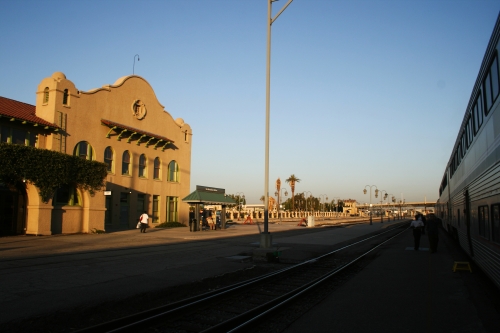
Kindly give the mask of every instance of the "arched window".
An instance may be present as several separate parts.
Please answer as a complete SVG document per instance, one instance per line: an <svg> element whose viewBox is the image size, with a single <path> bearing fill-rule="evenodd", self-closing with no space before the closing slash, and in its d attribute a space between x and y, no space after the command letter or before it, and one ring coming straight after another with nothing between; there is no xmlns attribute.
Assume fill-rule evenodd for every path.
<svg viewBox="0 0 500 333"><path fill-rule="evenodd" d="M125 175L130 175L130 154L127 150L123 153L122 162L122 174Z"/></svg>
<svg viewBox="0 0 500 333"><path fill-rule="evenodd" d="M64 89L63 96L63 105L68 105L68 100L69 94L68 89Z"/></svg>
<svg viewBox="0 0 500 333"><path fill-rule="evenodd" d="M143 153L139 158L139 177L146 177L147 175L146 170L147 172L147 159L145 155Z"/></svg>
<svg viewBox="0 0 500 333"><path fill-rule="evenodd" d="M43 104L44 104L48 103L49 99L49 89L47 86L44 90L43 100Z"/></svg>
<svg viewBox="0 0 500 333"><path fill-rule="evenodd" d="M74 155L82 158L88 160L93 160L93 149L91 145L87 142L85 141L81 141L75 146Z"/></svg>
<svg viewBox="0 0 500 333"><path fill-rule="evenodd" d="M113 171L113 166L114 168L113 162L114 154L112 148L108 146L109 147L106 147L104 154L104 162L107 166L107 169L108 173L112 173Z"/></svg>
<svg viewBox="0 0 500 333"><path fill-rule="evenodd" d="M161 169L161 162L159 158L160 157L156 157L154 161L154 179L160 179Z"/></svg>
<svg viewBox="0 0 500 333"><path fill-rule="evenodd" d="M174 160L170 162L168 166L168 179L166 180L173 182L179 182L179 178L178 165Z"/></svg>

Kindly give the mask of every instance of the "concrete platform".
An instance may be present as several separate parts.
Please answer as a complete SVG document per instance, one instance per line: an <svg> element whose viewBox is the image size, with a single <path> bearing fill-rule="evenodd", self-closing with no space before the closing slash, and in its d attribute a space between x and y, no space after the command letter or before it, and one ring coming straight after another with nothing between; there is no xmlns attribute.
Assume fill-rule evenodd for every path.
<svg viewBox="0 0 500 333"><path fill-rule="evenodd" d="M413 235L411 230L407 230L403 235L386 244L375 259L353 278L290 326L285 332L290 333L307 332L312 323L318 323L314 329L314 333L329 332L416 332L498 332L500 325L499 291L476 269L476 273L464 272L453 272L454 262L458 260L467 261L465 254L458 250L450 237L441 230L439 245L437 253L429 253L427 236L422 234L420 251L415 251L413 247Z"/></svg>

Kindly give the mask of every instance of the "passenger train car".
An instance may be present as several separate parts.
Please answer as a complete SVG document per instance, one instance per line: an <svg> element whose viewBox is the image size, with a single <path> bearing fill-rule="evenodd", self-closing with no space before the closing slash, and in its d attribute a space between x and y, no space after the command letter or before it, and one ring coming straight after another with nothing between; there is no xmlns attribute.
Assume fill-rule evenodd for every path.
<svg viewBox="0 0 500 333"><path fill-rule="evenodd" d="M440 196L436 206L437 215L442 219L444 228L458 239L460 245L494 282L500 289L500 100L499 96L500 86L499 76L500 30L500 16L499 14L488 45L450 158L445 171L439 190Z"/></svg>

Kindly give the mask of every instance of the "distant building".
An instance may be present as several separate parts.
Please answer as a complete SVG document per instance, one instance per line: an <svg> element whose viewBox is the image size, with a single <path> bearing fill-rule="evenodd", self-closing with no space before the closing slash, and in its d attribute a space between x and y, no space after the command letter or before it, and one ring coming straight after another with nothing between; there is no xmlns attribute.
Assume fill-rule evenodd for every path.
<svg viewBox="0 0 500 333"><path fill-rule="evenodd" d="M358 214L357 202L353 199L349 199L345 200L341 200L344 204L344 212L348 214Z"/></svg>
<svg viewBox="0 0 500 333"><path fill-rule="evenodd" d="M13 200L17 203L9 222L0 221L2 234L29 234L48 235L58 233L87 233L95 229L134 228L141 213L146 210L151 217L153 224L168 221L188 222L189 206L179 200L189 194L191 166L191 127L180 118L174 119L159 102L150 84L141 77L133 75L120 78L115 83L85 92L79 90L62 72L56 72L50 77L43 79L37 89L36 107L0 97L0 126L2 142L31 145L106 163L108 167L106 191L97 193L93 196L86 192L70 186L61 187L47 204L42 201L36 188L29 184L20 184L15 191L1 187L0 199ZM0 214L10 212L3 204L0 208Z"/></svg>

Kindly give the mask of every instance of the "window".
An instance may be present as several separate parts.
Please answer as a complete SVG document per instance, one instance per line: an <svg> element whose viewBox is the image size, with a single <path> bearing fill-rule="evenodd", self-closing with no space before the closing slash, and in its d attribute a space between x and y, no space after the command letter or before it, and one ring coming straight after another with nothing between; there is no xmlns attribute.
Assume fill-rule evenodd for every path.
<svg viewBox="0 0 500 333"><path fill-rule="evenodd" d="M109 147L106 147L104 154L104 162L107 166L107 169L108 173L112 173L113 171L113 156L114 156L112 148L108 146Z"/></svg>
<svg viewBox="0 0 500 333"><path fill-rule="evenodd" d="M130 153L127 151L126 150L123 154L122 161L122 175L130 175Z"/></svg>
<svg viewBox="0 0 500 333"><path fill-rule="evenodd" d="M143 153L139 158L139 177L146 177L147 175L146 173L147 161L146 157Z"/></svg>
<svg viewBox="0 0 500 333"><path fill-rule="evenodd" d="M457 219L458 227L460 227L460 209L457 209Z"/></svg>
<svg viewBox="0 0 500 333"><path fill-rule="evenodd" d="M89 160L93 160L93 149L91 145L87 142L85 141L80 141L76 146L74 151L74 155L77 156L81 157L83 159Z"/></svg>
<svg viewBox="0 0 500 333"><path fill-rule="evenodd" d="M484 94L485 104L484 102L485 108L485 114L487 115L489 111L493 105L499 93L499 88L498 65L498 61L496 56L495 56L488 73L483 84Z"/></svg>
<svg viewBox="0 0 500 333"><path fill-rule="evenodd" d="M168 166L168 179L166 180L173 182L179 182L178 167L178 163L177 165L176 161L171 161Z"/></svg>
<svg viewBox="0 0 500 333"><path fill-rule="evenodd" d="M35 147L37 142L37 134L31 132L27 132L27 131L23 129L13 128L9 126L2 126L0 130L0 142L16 144L21 145L25 145Z"/></svg>
<svg viewBox="0 0 500 333"><path fill-rule="evenodd" d="M479 235L486 238L489 238L489 221L488 210L488 206L481 206L479 207L478 208L478 216L479 222L478 220Z"/></svg>
<svg viewBox="0 0 500 333"><path fill-rule="evenodd" d="M57 189L55 196L55 204L64 205L76 206L80 205L81 201L80 195L79 194L77 190L74 186L66 185L64 185Z"/></svg>
<svg viewBox="0 0 500 333"><path fill-rule="evenodd" d="M43 100L43 104L47 104L49 100L49 89L47 86L44 90Z"/></svg>
<svg viewBox="0 0 500 333"><path fill-rule="evenodd" d="M160 169L161 163L159 157L156 157L154 161L154 179L160 179Z"/></svg>
<svg viewBox="0 0 500 333"><path fill-rule="evenodd" d="M492 240L497 243L500 243L500 204L494 204L496 205L492 205L492 215L492 229L491 227L492 235Z"/></svg>
<svg viewBox="0 0 500 333"><path fill-rule="evenodd" d="M474 134L478 134L477 133L482 124L483 120L483 111L481 99L481 91L479 91L478 96L474 105L473 110L474 120L473 118L474 124Z"/></svg>
<svg viewBox="0 0 500 333"><path fill-rule="evenodd" d="M160 223L159 210L160 204L159 206L160 196L158 195L153 195L153 202L152 219L153 223Z"/></svg>
<svg viewBox="0 0 500 333"><path fill-rule="evenodd" d="M469 118L467 123L468 139L468 147L472 144L474 136L473 127L473 120L471 115L469 115Z"/></svg>
<svg viewBox="0 0 500 333"><path fill-rule="evenodd" d="M68 105L68 100L69 94L68 89L65 89L63 93L63 105Z"/></svg>
<svg viewBox="0 0 500 333"><path fill-rule="evenodd" d="M0 132L0 142L6 143L10 143L10 127L8 127L2 126Z"/></svg>
<svg viewBox="0 0 500 333"><path fill-rule="evenodd" d="M178 210L177 212L178 206L178 197L174 197L168 196L167 199L167 222L178 222Z"/></svg>

